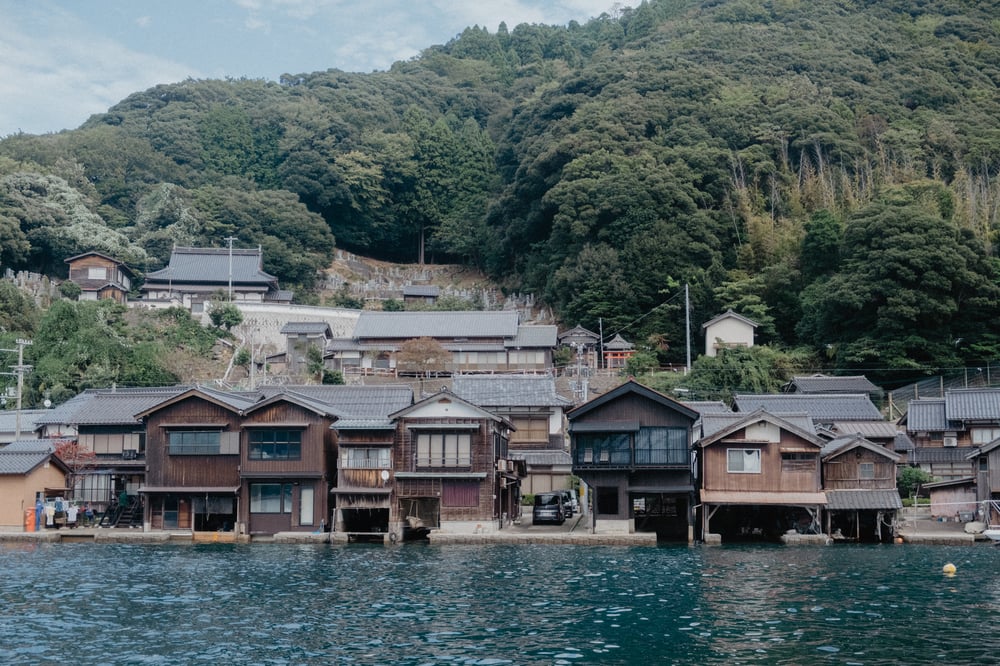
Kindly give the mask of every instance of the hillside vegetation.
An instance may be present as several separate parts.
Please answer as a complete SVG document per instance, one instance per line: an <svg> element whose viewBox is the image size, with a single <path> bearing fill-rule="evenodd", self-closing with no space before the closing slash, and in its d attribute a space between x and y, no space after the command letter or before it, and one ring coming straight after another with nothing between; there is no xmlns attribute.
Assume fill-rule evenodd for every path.
<svg viewBox="0 0 1000 666"><path fill-rule="evenodd" d="M232 234L245 246L263 245L266 269L307 294L337 246L382 260L463 262L484 270L506 289L536 293L569 327L578 323L648 345L662 363L684 358L681 285L689 284L696 325L730 307L760 323L758 339L778 347L805 348L828 367L874 374L981 363L998 356L997 214L1000 203L1000 3L950 0L654 0L582 23L501 27L494 35L478 26L385 72L356 75L335 70L285 75L279 80L192 80L137 92L76 130L45 136L15 135L0 141L0 261L6 266L59 274L65 257L90 248L115 253L143 271L162 267L173 244L221 245Z"/></svg>

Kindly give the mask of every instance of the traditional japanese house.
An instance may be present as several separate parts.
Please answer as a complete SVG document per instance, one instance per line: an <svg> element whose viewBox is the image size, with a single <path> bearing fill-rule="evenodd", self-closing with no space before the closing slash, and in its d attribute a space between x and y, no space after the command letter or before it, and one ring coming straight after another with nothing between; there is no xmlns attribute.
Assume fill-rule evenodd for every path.
<svg viewBox="0 0 1000 666"><path fill-rule="evenodd" d="M393 456L394 485L388 527L395 534L402 534L409 516L419 516L426 524L450 533L489 533L509 526L516 512L520 490L516 464L509 459L508 444L513 426L506 418L488 412L445 389L391 415L396 425Z"/></svg>
<svg viewBox="0 0 1000 666"><path fill-rule="evenodd" d="M100 514L114 504L123 492L137 504L128 515L119 514L113 517L116 522L125 519L128 527L141 525L142 509L138 489L146 480L146 426L136 415L192 388L181 385L161 387L134 388L88 389L36 418L38 436L58 440L76 440L81 450L93 452L94 458L74 474L73 499L89 503Z"/></svg>
<svg viewBox="0 0 1000 666"><path fill-rule="evenodd" d="M973 452L987 446L1000 437L1000 389L957 389L945 391L943 398L919 398L909 402L906 413L900 421L913 441L914 447L910 463L920 466L941 481L969 478L979 474L973 463L979 459Z"/></svg>
<svg viewBox="0 0 1000 666"><path fill-rule="evenodd" d="M177 530L235 534L240 513L237 503L242 486L240 445L242 420L241 410L251 407L260 399L258 395L228 393L201 388L192 388L138 414L146 425L146 480L138 491L145 499L145 529Z"/></svg>
<svg viewBox="0 0 1000 666"><path fill-rule="evenodd" d="M572 402L557 393L554 378L547 375L458 375L452 379L452 390L458 396L492 413L509 419L515 427L509 443L511 458L524 461L527 470L521 489L523 493L536 493L573 488L572 475L572 461L569 454L564 422L565 411L572 406Z"/></svg>
<svg viewBox="0 0 1000 666"><path fill-rule="evenodd" d="M593 499L592 528L595 533L655 532L661 539L694 539L694 492L691 446L692 428L699 413L670 398L631 380L568 412L573 470L591 490Z"/></svg>
<svg viewBox="0 0 1000 666"><path fill-rule="evenodd" d="M834 376L817 373L812 375L802 376L794 376L791 381L783 387L783 391L789 393L822 394L866 394L874 398L880 396L882 392L880 388L874 384L863 375L841 376Z"/></svg>
<svg viewBox="0 0 1000 666"><path fill-rule="evenodd" d="M975 519L978 509L984 509L984 519L991 508L991 503L987 502L984 507L983 503L977 501L977 479L973 477L966 477L922 484L921 490L929 495L931 517L942 521L969 522Z"/></svg>
<svg viewBox="0 0 1000 666"><path fill-rule="evenodd" d="M869 441L859 434L830 440L822 449L823 487L827 498L826 513L826 533L834 537L859 541L890 541L896 534L896 516L902 505L896 485L896 469L901 457L885 446Z"/></svg>
<svg viewBox="0 0 1000 666"><path fill-rule="evenodd" d="M334 409L328 404L292 390L285 390L242 409L240 460L239 469L240 485L237 520L242 532L251 535L272 535L279 532L302 532L323 531L330 524L329 493L332 480L329 476L335 468L335 437L330 427L336 417Z"/></svg>
<svg viewBox="0 0 1000 666"><path fill-rule="evenodd" d="M78 300L113 300L119 303L126 303L134 273L122 261L98 252L91 251L64 260L69 266L69 280L81 288Z"/></svg>
<svg viewBox="0 0 1000 666"><path fill-rule="evenodd" d="M581 365L591 368L599 368L599 349L601 341L600 335L578 325L573 328L558 334L557 338L559 347L567 347L573 350L574 356L579 359Z"/></svg>
<svg viewBox="0 0 1000 666"><path fill-rule="evenodd" d="M715 357L721 349L739 347L753 347L755 340L755 330L759 325L752 320L736 313L730 309L707 322L702 325L705 337L705 356Z"/></svg>
<svg viewBox="0 0 1000 666"><path fill-rule="evenodd" d="M807 415L775 415L763 410L733 416L703 414L703 437L698 443L701 490L701 532L706 541L750 539L776 539L790 530L801 533L822 534L821 512L827 501L822 488L820 454L824 441L817 436Z"/></svg>
<svg viewBox="0 0 1000 666"><path fill-rule="evenodd" d="M987 525L1000 525L1000 437L967 454L972 463L975 474L976 499L979 503L980 519L985 521Z"/></svg>

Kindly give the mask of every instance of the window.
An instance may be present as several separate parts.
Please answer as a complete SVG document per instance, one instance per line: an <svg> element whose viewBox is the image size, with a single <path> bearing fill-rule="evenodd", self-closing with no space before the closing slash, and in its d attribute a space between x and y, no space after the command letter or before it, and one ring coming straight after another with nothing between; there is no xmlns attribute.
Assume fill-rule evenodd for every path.
<svg viewBox="0 0 1000 666"><path fill-rule="evenodd" d="M471 466L471 435L467 433L420 433L417 437L417 459L416 463L418 467L466 467Z"/></svg>
<svg viewBox="0 0 1000 666"><path fill-rule="evenodd" d="M301 430L261 429L251 429L249 433L249 460L301 460Z"/></svg>
<svg viewBox="0 0 1000 666"><path fill-rule="evenodd" d="M314 524L314 488L307 486L302 486L300 490L300 504L299 525L310 525Z"/></svg>
<svg viewBox="0 0 1000 666"><path fill-rule="evenodd" d="M549 423L547 418L543 417L538 418L526 417L512 419L516 429L512 434L511 441L514 443L537 443L548 444L549 438Z"/></svg>
<svg viewBox="0 0 1000 666"><path fill-rule="evenodd" d="M654 427L641 427L636 439L635 464L668 465L685 465L689 463L688 443L687 432L685 428Z"/></svg>
<svg viewBox="0 0 1000 666"><path fill-rule="evenodd" d="M761 453L760 449L727 449L727 471L731 473L760 473L761 469Z"/></svg>
<svg viewBox="0 0 1000 666"><path fill-rule="evenodd" d="M859 465L859 479L866 480L870 480L875 478L875 462L861 462Z"/></svg>
<svg viewBox="0 0 1000 666"><path fill-rule="evenodd" d="M782 472L814 472L816 468L817 455L804 452L781 452Z"/></svg>
<svg viewBox="0 0 1000 666"><path fill-rule="evenodd" d="M268 483L250 484L250 513L291 513L292 507L292 484Z"/></svg>
<svg viewBox="0 0 1000 666"><path fill-rule="evenodd" d="M345 447L342 449L341 466L345 468L356 469L388 469L390 466L390 448L351 447Z"/></svg>
<svg viewBox="0 0 1000 666"><path fill-rule="evenodd" d="M188 430L169 432L169 455L220 455L221 432L217 430L208 431Z"/></svg>
<svg viewBox="0 0 1000 666"><path fill-rule="evenodd" d="M596 513L604 515L614 515L619 513L619 492L617 487L598 487L596 493Z"/></svg>
<svg viewBox="0 0 1000 666"><path fill-rule="evenodd" d="M972 438L972 444L975 446L980 446L988 444L1000 437L1000 428L973 428L970 430Z"/></svg>
<svg viewBox="0 0 1000 666"><path fill-rule="evenodd" d="M580 463L591 462L607 463L613 465L631 465L631 438L629 433L582 433L575 436L574 450Z"/></svg>
<svg viewBox="0 0 1000 666"><path fill-rule="evenodd" d="M104 267L88 267L87 272L87 279L100 280L107 279L107 269Z"/></svg>

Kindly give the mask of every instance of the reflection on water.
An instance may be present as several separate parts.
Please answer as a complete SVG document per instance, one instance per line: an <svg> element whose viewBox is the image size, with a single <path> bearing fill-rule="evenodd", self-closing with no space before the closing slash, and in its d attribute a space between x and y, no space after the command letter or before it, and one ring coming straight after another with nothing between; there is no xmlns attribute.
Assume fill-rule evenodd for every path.
<svg viewBox="0 0 1000 666"><path fill-rule="evenodd" d="M324 663L385 664L749 664L986 664L1000 661L1000 583L997 576L1000 549L990 547L898 546L655 548L552 546L349 546L229 545L13 544L0 547L0 638L0 662L7 664L301 664ZM945 578L940 567L948 561L957 565L957 576Z"/></svg>

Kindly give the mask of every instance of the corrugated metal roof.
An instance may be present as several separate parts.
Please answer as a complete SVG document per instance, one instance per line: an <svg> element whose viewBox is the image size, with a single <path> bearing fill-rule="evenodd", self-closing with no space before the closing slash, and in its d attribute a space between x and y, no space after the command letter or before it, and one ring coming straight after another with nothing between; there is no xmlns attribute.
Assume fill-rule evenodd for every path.
<svg viewBox="0 0 1000 666"><path fill-rule="evenodd" d="M894 489L874 490L847 489L843 490L826 490L827 510L875 510L879 509L898 510L903 507L898 492Z"/></svg>
<svg viewBox="0 0 1000 666"><path fill-rule="evenodd" d="M395 428L394 422L389 419L342 419L335 422L330 429L341 430L390 430Z"/></svg>
<svg viewBox="0 0 1000 666"><path fill-rule="evenodd" d="M836 421L832 423L834 432L843 435L859 434L864 437L881 439L894 438L899 431L895 425L887 421Z"/></svg>
<svg viewBox="0 0 1000 666"><path fill-rule="evenodd" d="M1000 422L1000 389L958 389L945 392L946 416L949 421L987 421Z"/></svg>
<svg viewBox="0 0 1000 666"><path fill-rule="evenodd" d="M465 400L481 407L551 406L564 407L572 405L571 401L559 395L556 391L554 378L540 375L460 375L453 377L452 391Z"/></svg>
<svg viewBox="0 0 1000 666"><path fill-rule="evenodd" d="M517 334L513 339L505 341L504 346L510 348L554 348L557 344L557 327L553 325L520 325L517 330Z"/></svg>
<svg viewBox="0 0 1000 666"><path fill-rule="evenodd" d="M475 311L383 312L366 310L361 312L353 334L356 339L431 337L436 338L475 338L490 337L513 338L518 334L518 313L514 311Z"/></svg>
<svg viewBox="0 0 1000 666"><path fill-rule="evenodd" d="M908 432L929 431L942 431L948 429L948 422L946 414L945 398L918 398L909 402L907 407L906 424Z"/></svg>
<svg viewBox="0 0 1000 666"><path fill-rule="evenodd" d="M146 281L171 281L175 283L194 282L220 284L228 284L231 274L233 284L256 284L269 285L277 282L276 278L262 270L262 252L256 249L200 248L190 248L178 247L173 250L167 268L147 274Z"/></svg>
<svg viewBox="0 0 1000 666"><path fill-rule="evenodd" d="M808 413L814 422L852 421L869 420L884 420L882 415L871 401L867 394L837 394L825 395L803 394L738 394L735 398L735 410L742 412L750 412L763 409L773 414L803 412Z"/></svg>
<svg viewBox="0 0 1000 666"><path fill-rule="evenodd" d="M711 504L771 505L786 505L791 506L814 505L826 505L826 495L822 492L800 492L796 493L784 492L766 492L702 490L700 494L702 503Z"/></svg>
<svg viewBox="0 0 1000 666"><path fill-rule="evenodd" d="M798 376L793 378L790 384L797 392L811 394L836 393L867 393L878 392L880 389L862 375L852 376L831 376L819 374L808 376Z"/></svg>

